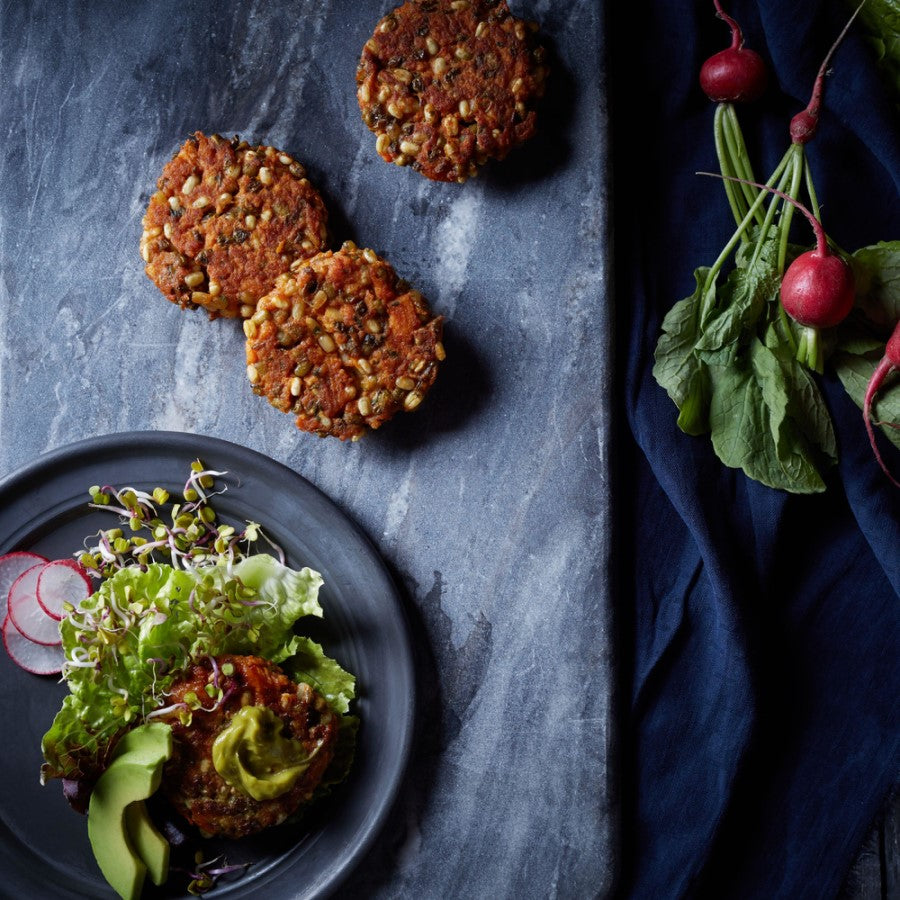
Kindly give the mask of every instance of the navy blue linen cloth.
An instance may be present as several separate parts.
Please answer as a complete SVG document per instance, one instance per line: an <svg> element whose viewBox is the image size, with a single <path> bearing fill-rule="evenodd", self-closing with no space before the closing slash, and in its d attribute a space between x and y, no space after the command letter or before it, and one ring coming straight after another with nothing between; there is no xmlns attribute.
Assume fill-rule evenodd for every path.
<svg viewBox="0 0 900 900"><path fill-rule="evenodd" d="M858 410L832 374L821 381L837 430L840 460L821 496L794 496L765 487L718 463L708 438L689 437L677 429L675 407L650 375L662 318L673 304L694 291L693 268L710 264L734 229L721 183L694 173L718 170L712 138L714 106L697 87L702 60L728 44L731 33L714 15L713 0L609 3L614 194L618 392L625 432L619 443L619 509L632 515L618 546L623 633L630 641L632 679L624 700L631 724L623 747L624 859L621 880L623 897L834 898L874 818L900 772L900 491L890 485L874 462ZM882 240L899 239L900 136L895 101L877 73L869 46L855 30L839 49L828 80L820 131L808 148L826 230L848 251ZM839 0L726 0L724 6L743 26L746 42L771 65L770 85L763 100L738 110L757 175L766 178L789 145L789 118L806 106L820 62L852 10ZM885 461L900 474L900 452L882 440Z"/></svg>

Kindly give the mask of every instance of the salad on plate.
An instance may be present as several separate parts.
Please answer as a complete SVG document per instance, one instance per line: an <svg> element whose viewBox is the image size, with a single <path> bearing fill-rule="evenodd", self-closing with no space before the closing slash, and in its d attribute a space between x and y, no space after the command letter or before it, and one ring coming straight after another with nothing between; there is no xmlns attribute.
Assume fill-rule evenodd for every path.
<svg viewBox="0 0 900 900"><path fill-rule="evenodd" d="M48 560L21 552L0 557L0 581L11 579L3 637L10 655L25 668L43 675L58 670L70 690L43 739L42 783L59 778L71 806L87 814L88 832L98 865L107 881L124 898L139 897L147 878L160 885L169 879L172 836L241 838L301 817L309 806L345 777L351 764L358 722L350 712L356 680L303 631L303 623L324 615L318 598L323 576L308 567L292 569L258 522L220 523L212 502L226 473L210 470L196 459L179 498L159 486L150 492L132 487L92 486L90 506L116 515L117 522L86 539L84 548L67 560ZM185 874L192 894L209 890L220 876L242 868L218 859L196 861ZM166 812L164 822L147 810L149 801Z"/></svg>

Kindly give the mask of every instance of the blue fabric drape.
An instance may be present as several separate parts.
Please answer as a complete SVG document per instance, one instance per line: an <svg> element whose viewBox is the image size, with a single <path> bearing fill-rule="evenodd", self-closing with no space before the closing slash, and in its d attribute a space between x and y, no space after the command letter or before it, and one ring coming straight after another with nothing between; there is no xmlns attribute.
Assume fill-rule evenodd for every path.
<svg viewBox="0 0 900 900"><path fill-rule="evenodd" d="M871 822L900 771L900 491L890 485L873 461L860 413L832 374L821 381L837 432L841 461L822 496L793 496L761 486L718 462L707 438L688 437L677 429L675 407L650 375L662 318L673 304L693 291L693 268L710 264L734 229L721 184L694 173L718 170L712 138L714 108L697 87L701 61L729 43L728 27L715 18L712 2L649 1L609 5L612 107L618 388L623 424L619 445L620 587L631 604L622 621L624 663L633 673L625 703L631 719L623 750L625 826L623 892L627 897L819 898L835 896ZM894 102L877 72L870 49L857 30L850 34L834 59L819 132L808 148L826 228L839 245L850 250L882 240L900 240L900 126ZM839 0L742 0L723 4L742 23L747 43L770 63L772 77L764 99L738 112L758 176L767 177L787 148L789 118L805 106L821 59L853 9ZM883 440L885 459L900 473L900 453Z"/></svg>

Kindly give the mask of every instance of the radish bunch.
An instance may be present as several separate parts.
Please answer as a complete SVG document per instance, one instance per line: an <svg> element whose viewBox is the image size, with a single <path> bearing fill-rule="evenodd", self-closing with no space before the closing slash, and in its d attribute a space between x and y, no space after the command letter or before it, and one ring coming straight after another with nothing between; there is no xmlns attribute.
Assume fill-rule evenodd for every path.
<svg viewBox="0 0 900 900"><path fill-rule="evenodd" d="M0 556L0 616L2 620L2 641L9 655L18 666L32 674L47 675L60 673L64 662L59 626L67 610L93 593L91 579L79 564L71 560L50 560L38 554L24 551L17 551Z"/></svg>
<svg viewBox="0 0 900 900"><path fill-rule="evenodd" d="M760 89L749 92L751 97L760 95L765 82L765 70L761 60L758 64L747 55L739 25L722 10L719 0L714 0L717 15L728 23L732 30L732 47L709 58L701 70L701 85L708 97L719 102L714 129L716 147L727 196L738 227L738 238L745 243L750 241L750 228L754 224L760 228L759 241L764 241L773 230L779 243L777 266L779 279L783 277L782 302L786 313L803 328L799 341L785 321L785 336L800 363L819 373L823 371L823 359L818 330L835 327L848 315L853 305L852 284L849 268L836 256L830 254L824 232L815 224L817 245L799 266L793 266L789 277L786 271L789 235L794 208L805 209L799 205L801 189L805 188L814 219L820 219L819 205L805 148L817 131L822 107L826 75L834 55L862 7L858 5L829 49L818 71L807 107L792 118L789 129L791 142L786 153L765 185L756 185L743 138L732 103L746 99L742 92L709 91L704 72L725 52L742 53L739 67L748 83ZM772 201L769 214L765 215L753 187L769 190L784 202L779 219L777 201ZM734 181L739 183L743 193L735 189Z"/></svg>
<svg viewBox="0 0 900 900"><path fill-rule="evenodd" d="M838 444L830 413L814 373L823 374L827 358L862 411L877 461L887 471L873 438L872 402L880 390L886 419L897 419L896 386L888 399L885 378L900 369L900 338L896 329L864 399L858 382L881 345L883 327L895 328L897 300L890 285L900 265L900 241L885 242L847 254L837 248L824 231L807 150L820 122L829 65L861 7L861 3L827 52L815 78L809 103L790 120L788 148L766 181L755 177L735 106L761 97L768 77L762 57L746 48L740 25L714 0L716 15L731 28L731 46L712 55L700 70L700 87L715 104L714 143L721 176L736 229L712 263L694 268L695 292L672 306L665 316L654 356L653 375L678 408L678 428L692 436L708 434L719 460L766 485L799 494L825 491L824 471L838 461ZM815 231L814 248L803 251L791 242L792 218L800 210ZM866 320L871 309L883 310L885 320ZM873 423L900 428L892 421Z"/></svg>
<svg viewBox="0 0 900 900"><path fill-rule="evenodd" d="M817 73L809 103L791 119L789 130L791 141L788 151L766 185L756 183L750 174L749 163L742 161L745 151L733 111L728 107L733 132L728 143L719 138L721 109L717 112L716 141L728 198L737 219L742 241L746 239L747 228L754 220L763 226L762 239L774 220L775 205L773 201L770 215L760 220L754 196L748 195L743 209L735 201L736 193L727 186L734 182L774 194L785 203L777 229L779 243L778 272L781 277L780 300L782 309L800 328L799 341L785 322L784 333L800 363L819 373L825 369L819 331L838 327L854 308L855 292L853 270L841 256L831 250L819 217L818 203L804 146L815 136L821 113L826 76L835 53L862 8L860 2L830 48ZM894 485L900 486L885 464L875 440L871 411L873 402L886 377L900 368L900 325L898 321L887 343L884 356L872 376L863 400L863 420L876 461ZM814 228L816 248L802 253L786 267L788 237L793 209L799 209ZM714 0L718 16L730 24L733 34L731 53L742 52L742 61L733 63L750 83L761 76L754 75L756 63L747 58L739 26L723 12L718 0ZM701 85L709 98L729 102L745 99L736 95L716 97L704 80L704 71L727 50L710 58L701 71ZM801 184L805 186L814 213L809 211L798 199ZM897 429L896 423L880 423Z"/></svg>

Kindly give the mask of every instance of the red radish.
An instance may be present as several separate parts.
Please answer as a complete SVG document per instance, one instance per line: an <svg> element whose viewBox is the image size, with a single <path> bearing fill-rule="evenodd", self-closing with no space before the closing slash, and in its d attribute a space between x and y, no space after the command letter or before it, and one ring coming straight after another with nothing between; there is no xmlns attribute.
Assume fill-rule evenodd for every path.
<svg viewBox="0 0 900 900"><path fill-rule="evenodd" d="M813 328L828 328L836 326L849 314L855 302L855 286L851 267L839 256L831 252L824 229L818 219L801 203L783 191L755 182L714 173L698 173L751 185L779 196L803 213L810 223L816 236L816 248L800 255L787 268L782 279L780 294L783 309L799 324Z"/></svg>
<svg viewBox="0 0 900 900"><path fill-rule="evenodd" d="M25 551L16 551L0 556L0 619L5 618L7 613L7 600L10 588L17 578L26 570L38 564L43 564L49 561L41 555Z"/></svg>
<svg viewBox="0 0 900 900"><path fill-rule="evenodd" d="M878 463L891 482L896 486L900 488L900 483L893 477L883 460L876 443L871 415L872 404L877 393L881 388L887 376L892 372L900 369L900 322L899 320L887 342L884 356L879 363L868 384L863 407L864 421L872 449Z"/></svg>
<svg viewBox="0 0 900 900"><path fill-rule="evenodd" d="M855 299L855 289L852 270L842 258L831 253L826 246L822 251L823 240L818 240L816 249L803 253L793 261L784 274L781 286L781 303L787 313L800 324L817 328L829 328L838 325L852 310Z"/></svg>
<svg viewBox="0 0 900 900"><path fill-rule="evenodd" d="M8 598L8 615L16 629L25 637L36 643L49 646L61 643L58 622L47 615L40 606L37 599L37 581L45 564L39 564L28 569L17 578L10 590Z"/></svg>
<svg viewBox="0 0 900 900"><path fill-rule="evenodd" d="M750 102L759 98L764 91L767 83L767 71L765 63L757 53L744 47L743 35L736 21L725 13L718 0L714 0L717 16L728 24L732 33L732 41L730 47L715 54L705 61L700 72L700 85L705 94L714 102Z"/></svg>
<svg viewBox="0 0 900 900"><path fill-rule="evenodd" d="M91 580L82 566L74 560L64 559L51 562L44 566L39 575L36 588L37 600L44 612L54 620L61 621L65 614L64 603L75 605L90 596L93 592Z"/></svg>
<svg viewBox="0 0 900 900"><path fill-rule="evenodd" d="M3 643L9 655L19 667L33 674L42 675L49 675L61 673L64 658L64 654L61 645L49 646L33 642L21 634L12 621L8 614L3 621L2 630L2 637Z"/></svg>
<svg viewBox="0 0 900 900"><path fill-rule="evenodd" d="M795 115L792 119L790 125L790 133L793 144L804 144L811 140L817 130L824 87L824 80L832 57L848 31L852 23L860 11L865 1L863 0L853 13L829 50L819 69L814 85L810 101L806 109Z"/></svg>

